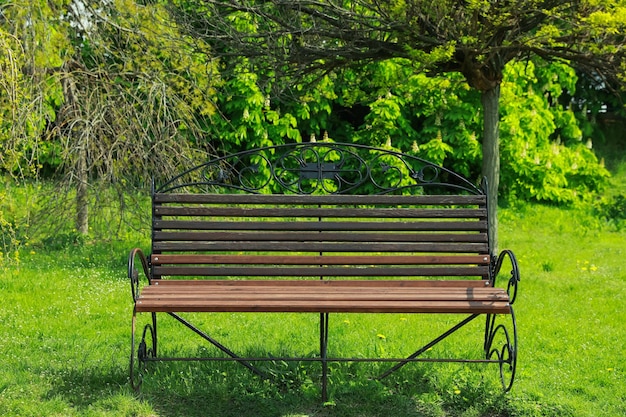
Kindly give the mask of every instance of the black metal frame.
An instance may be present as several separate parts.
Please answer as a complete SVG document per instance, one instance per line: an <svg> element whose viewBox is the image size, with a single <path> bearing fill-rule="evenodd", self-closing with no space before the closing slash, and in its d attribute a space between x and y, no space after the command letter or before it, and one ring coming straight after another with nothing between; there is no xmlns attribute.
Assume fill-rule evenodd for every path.
<svg viewBox="0 0 626 417"><path fill-rule="evenodd" d="M456 193L483 194L483 190L459 174L421 158L391 150L356 144L325 142L310 142L281 145L248 150L217 158L187 170L155 188L155 192L164 193L178 190L213 191L218 189L249 193L269 193L310 194L320 192L328 194L370 194L415 193L420 188L424 191L445 189Z"/></svg>
<svg viewBox="0 0 626 417"><path fill-rule="evenodd" d="M157 188L153 186L153 192L170 192L179 191L211 192L219 188L248 193L276 192L281 193L308 194L321 192L335 194L367 192L373 194L415 193L418 188L424 193L434 190L439 193L445 189L455 193L486 194L486 186L478 187L458 174L420 158L390 150L352 144L314 142L283 145L251 150L218 158L188 170ZM507 286L511 307L510 315L512 334L504 323L498 323L498 315L486 314L484 340L484 359L422 358L421 355L483 314L471 314L405 358L339 358L327 356L329 337L329 313L320 313L320 357L244 357L240 356L176 313L166 313L224 353L226 357L161 357L157 355L157 314L152 312L152 322L144 326L140 342L136 346L136 309L133 308L130 365L130 380L135 391L140 388L146 363L158 361L236 361L261 377L268 378L266 374L251 363L278 361L321 362L322 400L327 401L328 364L332 362L387 362L396 364L376 378L381 380L410 362L494 363L499 365L503 389L508 392L513 384L516 372L518 338L516 320L512 305L516 299L520 277L516 258L511 251L505 250L497 257L492 254L491 278L490 284L494 286L505 260L512 264ZM150 263L140 249L135 249L130 253L128 271L133 299L138 299L140 283L136 260L139 259L143 272L149 283L152 277ZM385 179L376 178L375 173L381 174Z"/></svg>

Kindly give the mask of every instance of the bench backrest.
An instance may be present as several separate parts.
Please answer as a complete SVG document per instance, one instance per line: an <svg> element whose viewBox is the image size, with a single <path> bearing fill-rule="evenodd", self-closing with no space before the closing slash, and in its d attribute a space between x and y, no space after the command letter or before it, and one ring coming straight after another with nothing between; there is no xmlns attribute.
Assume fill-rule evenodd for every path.
<svg viewBox="0 0 626 417"><path fill-rule="evenodd" d="M153 252L152 260L154 278L165 276L207 276L223 278L240 277L339 277L343 278L384 277L477 277L488 280L490 259L487 232L487 216L485 196L326 196L182 194L154 194Z"/></svg>
<svg viewBox="0 0 626 417"><path fill-rule="evenodd" d="M197 169L188 171L187 177L160 187L153 195L152 278L173 277L203 277L215 279L279 278L312 279L406 279L420 277L447 279L474 278L480 286L490 279L491 258L488 237L487 196L468 182L454 182L451 195L411 195L415 186L436 186L437 192L450 184L440 181L441 177L457 179L456 175L419 159L366 147L356 149L374 157L375 165L359 155L354 164L355 145L298 144L290 147L265 151L259 156L257 150L202 166L200 179ZM258 177L265 178L257 162L263 162L273 181L261 179L262 187L274 187L277 181L288 194L256 194L268 191L259 187ZM374 177L373 168L380 168L383 159L387 178ZM291 160L294 150L298 152L295 165L284 163ZM380 194L363 194L361 185ZM332 151L334 162L324 162ZM313 154L314 164L306 161Z"/></svg>

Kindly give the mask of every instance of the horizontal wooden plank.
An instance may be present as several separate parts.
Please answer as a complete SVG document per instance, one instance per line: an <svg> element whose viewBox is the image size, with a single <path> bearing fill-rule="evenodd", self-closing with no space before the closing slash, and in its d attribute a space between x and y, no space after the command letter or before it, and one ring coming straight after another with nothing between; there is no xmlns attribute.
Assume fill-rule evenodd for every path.
<svg viewBox="0 0 626 417"><path fill-rule="evenodd" d="M371 233L350 231L340 232L296 232L292 231L286 232L251 231L247 232L226 231L200 232L162 232L156 231L153 236L153 241L298 241L305 242L309 241L362 242L445 242L486 243L488 239L486 233L436 233L395 233L385 232Z"/></svg>
<svg viewBox="0 0 626 417"><path fill-rule="evenodd" d="M196 220L165 220L155 219L152 227L156 230L227 230L234 231L239 230L262 231L343 231L347 230L360 231L444 231L457 232L469 231L486 232L488 227L486 220L474 221L393 221L376 222L368 221L321 221L317 220L313 221L218 221Z"/></svg>
<svg viewBox="0 0 626 417"><path fill-rule="evenodd" d="M448 196L442 195L294 195L282 194L278 195L258 194L191 194L169 193L155 193L154 198L155 203L220 204L282 204L305 205L369 205L376 204L399 205L486 205L486 195L452 195Z"/></svg>
<svg viewBox="0 0 626 417"><path fill-rule="evenodd" d="M171 286L180 288L188 286L197 290L209 289L213 292L225 287L227 291L234 291L254 286L259 291L264 291L265 288L286 288L289 292L291 287L299 288L306 287L321 288L325 290L329 288L333 291L356 291L361 288L379 291L394 290L404 291L418 288L422 291L432 288L437 289L460 289L464 291L475 288L490 287L489 283L484 280L368 280L241 280L210 280L154 279L150 281L152 286L158 286L167 287Z"/></svg>
<svg viewBox="0 0 626 417"><path fill-rule="evenodd" d="M480 301L488 302L493 301L509 301L506 292L481 292L477 289L476 294L457 291L424 291L419 293L395 292L375 292L369 291L339 292L271 291L267 292L249 291L244 291L203 292L190 290L185 292L161 291L145 291L139 299L144 302L151 301L155 302L172 303L194 301L198 302L223 301L239 302L290 301L353 301L357 302L380 301Z"/></svg>
<svg viewBox="0 0 626 417"><path fill-rule="evenodd" d="M274 252L382 252L388 253L401 252L432 253L436 252L447 253L470 253L479 254L488 252L487 243L442 243L420 242L416 243L408 242L399 243L377 242L250 242L158 242L153 242L153 251L208 251L231 252L247 251Z"/></svg>
<svg viewBox="0 0 626 417"><path fill-rule="evenodd" d="M489 268L485 266L465 267L452 266L440 267L334 267L327 266L287 267L277 265L264 267L242 266L238 267L232 266L218 266L214 267L200 266L153 266L153 274L159 276L202 276L225 277L314 277L318 276L331 277L439 277L466 277L477 276L486 277L489 273Z"/></svg>
<svg viewBox="0 0 626 417"><path fill-rule="evenodd" d="M196 280L159 280L148 287L144 287L141 298L183 298L187 299L204 298L244 297L248 299L256 299L296 297L328 299L357 299L362 300L369 299L373 300L394 298L406 300L412 299L419 300L460 300L464 299L479 300L508 300L508 295L504 289L491 287L487 285L477 286L435 286L431 285L415 286L385 286L363 285L364 281L352 281L352 285L304 285L311 282L340 282L338 281L290 281L292 285L276 285L274 280L269 282L260 281L257 286L246 281L246 285L239 285L242 281L231 281L232 285L211 285L212 281Z"/></svg>
<svg viewBox="0 0 626 417"><path fill-rule="evenodd" d="M168 264L177 265L189 264L200 265L284 265L474 265L490 265L490 255L458 255L404 256L382 255L360 256L327 256L313 255L309 256L295 255L215 255L193 254L152 254L151 263L156 266Z"/></svg>
<svg viewBox="0 0 626 417"><path fill-rule="evenodd" d="M410 293L419 293L427 291L438 292L478 293L482 292L506 292L502 287L492 287L486 280L467 280L463 279L449 280L415 280L411 279L371 280L367 279L359 280L331 280L309 279L298 280L276 279L268 280L260 279L252 280L234 279L224 280L202 279L152 279L149 285L144 286L143 290L158 291L172 291L186 287L199 291L211 292L216 291L257 291L264 292L268 291L321 292L344 292L365 291L375 293L381 292Z"/></svg>
<svg viewBox="0 0 626 417"><path fill-rule="evenodd" d="M313 313L427 313L506 314L511 312L510 305L504 301L367 301L322 301L318 300L308 301L295 301L291 300L283 301L244 301L237 303L227 300L163 302L149 300L145 301L139 300L136 305L137 312L265 312L288 313L308 312Z"/></svg>
<svg viewBox="0 0 626 417"><path fill-rule="evenodd" d="M485 219L488 211L484 208L473 209L469 208L426 208L422 209L416 208L349 208L345 207L325 208L304 208L282 207L269 208L229 207L199 207L177 206L160 206L156 205L153 212L157 216L184 216L252 218L381 218L407 219L424 218L449 219Z"/></svg>

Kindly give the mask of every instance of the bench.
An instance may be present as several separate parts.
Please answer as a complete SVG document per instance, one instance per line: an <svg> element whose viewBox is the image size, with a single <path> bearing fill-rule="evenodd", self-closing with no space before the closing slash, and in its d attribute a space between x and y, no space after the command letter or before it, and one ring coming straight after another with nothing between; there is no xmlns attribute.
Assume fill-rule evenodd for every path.
<svg viewBox="0 0 626 417"><path fill-rule="evenodd" d="M406 364L421 361L484 362L498 364L503 388L508 391L514 382L517 358L517 332L512 304L517 296L519 272L513 252L506 250L495 256L489 241L489 224L486 192L455 173L418 158L388 150L350 144L314 142L255 149L218 158L191 169L152 190L152 243L148 257L139 247L130 251L128 269L133 299L130 377L133 388L140 389L146 362L189 358L160 357L157 347L157 316L167 314L215 347L219 356L196 359L234 360L264 378L265 374L254 362L277 358L249 358L240 356L191 322L183 313L319 313L319 354L312 358L294 357L280 360L310 360L321 362L321 397L326 402L329 361L394 361L394 365L379 378L385 377ZM334 358L328 356L330 313L428 313L460 315L459 322L405 358ZM478 317L485 318L484 334L480 335L481 359L422 358L422 354ZM141 329L135 329L138 314L150 313L153 319ZM505 259L510 268L500 286L495 284ZM139 269L146 277L140 281Z"/></svg>

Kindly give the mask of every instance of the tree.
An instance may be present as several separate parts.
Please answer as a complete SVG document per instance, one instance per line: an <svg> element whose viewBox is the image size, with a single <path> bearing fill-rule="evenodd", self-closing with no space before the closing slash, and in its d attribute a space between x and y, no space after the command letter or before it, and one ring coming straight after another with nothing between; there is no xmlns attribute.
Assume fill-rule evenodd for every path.
<svg viewBox="0 0 626 417"><path fill-rule="evenodd" d="M251 60L252 65L277 78L296 77L314 72L327 73L339 68L352 67L368 62L399 58L409 59L416 70L434 73L460 72L471 87L480 91L484 117L482 145L483 173L488 180L493 231L490 237L497 248L497 202L500 169L499 142L500 85L506 64L515 60L527 60L534 55L542 59L569 62L580 70L601 78L607 83L615 83L624 71L624 30L626 26L626 4L623 0L604 2L593 0L528 0L513 2L490 0L446 1L416 0L379 1L375 0L274 0L270 1L202 0L177 0L173 12L188 32L212 45L214 54L232 61L239 57Z"/></svg>
<svg viewBox="0 0 626 417"><path fill-rule="evenodd" d="M49 194L43 208L45 221L51 220L50 212L54 212L55 227L62 227L72 212L76 231L85 235L89 230L89 208L99 196L96 185L113 186L121 191L146 183L155 175L172 176L190 160L197 161L212 144L205 143L203 128L215 110L213 103L214 85L220 82L206 45L196 41L193 50L168 19L167 13L159 5L139 6L134 1L120 0L91 7L79 0L71 2L59 1L27 2L20 0L0 6L0 86L4 90L0 97L0 169L19 178L46 176L61 179L59 189ZM110 199L100 198L101 203L108 203Z"/></svg>

